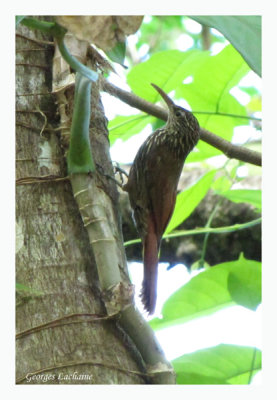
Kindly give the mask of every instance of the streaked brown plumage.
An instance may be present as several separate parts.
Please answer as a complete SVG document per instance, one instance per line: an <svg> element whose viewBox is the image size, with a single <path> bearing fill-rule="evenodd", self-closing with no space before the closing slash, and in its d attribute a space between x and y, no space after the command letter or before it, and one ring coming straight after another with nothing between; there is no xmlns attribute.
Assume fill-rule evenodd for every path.
<svg viewBox="0 0 277 400"><path fill-rule="evenodd" d="M168 119L166 125L152 133L140 147L132 165L127 183L124 188L128 193L137 228L143 244L144 278L141 296L145 308L150 315L154 312L156 303L156 296L158 257L161 239L171 217L175 206L177 186L184 162L187 156L196 144L199 138L199 123L192 113L174 104L172 100L157 85L151 84L163 98L168 107Z"/></svg>

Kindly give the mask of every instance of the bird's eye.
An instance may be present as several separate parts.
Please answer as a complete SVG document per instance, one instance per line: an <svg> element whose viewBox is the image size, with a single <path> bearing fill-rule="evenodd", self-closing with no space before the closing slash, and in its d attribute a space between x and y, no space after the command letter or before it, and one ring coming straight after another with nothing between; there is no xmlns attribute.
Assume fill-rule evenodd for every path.
<svg viewBox="0 0 277 400"><path fill-rule="evenodd" d="M182 115L181 111L177 110L176 112L175 110L175 115L176 117L180 117Z"/></svg>

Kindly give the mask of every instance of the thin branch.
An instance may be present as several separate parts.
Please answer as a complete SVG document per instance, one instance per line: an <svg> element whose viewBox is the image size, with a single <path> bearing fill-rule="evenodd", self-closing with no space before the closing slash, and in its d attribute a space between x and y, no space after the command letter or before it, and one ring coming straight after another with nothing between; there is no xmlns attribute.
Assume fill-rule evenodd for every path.
<svg viewBox="0 0 277 400"><path fill-rule="evenodd" d="M40 40L26 36L22 34L18 33L16 33L16 36L27 40L33 42L42 46L46 46L44 45L50 46L54 46L54 42Z"/></svg>
<svg viewBox="0 0 277 400"><path fill-rule="evenodd" d="M239 224L235 224L231 226L220 227L214 228L208 227L198 228L191 230L177 230L162 237L162 240L167 239L184 236L188 236L193 235L210 233L215 234L228 233L252 227L261 223L261 217L256 219L245 223ZM124 246L126 247L130 245L132 245L136 243L140 243L142 241L139 239L135 239L124 242Z"/></svg>
<svg viewBox="0 0 277 400"><path fill-rule="evenodd" d="M60 182L61 181L69 180L69 176L61 177L57 177L53 175L44 175L46 176L30 177L32 176L17 179L16 181L16 185L22 185L38 183Z"/></svg>
<svg viewBox="0 0 277 400"><path fill-rule="evenodd" d="M27 129L34 131L39 132L41 136L42 131L52 132L55 131L53 128L45 128L43 123L43 127L41 128L36 127L32 126L29 125L22 122L16 121L16 126L20 126Z"/></svg>
<svg viewBox="0 0 277 400"><path fill-rule="evenodd" d="M201 37L203 50L209 50L211 46L211 40L210 27L204 25L202 26Z"/></svg>
<svg viewBox="0 0 277 400"><path fill-rule="evenodd" d="M204 267L206 251L207 249L207 245L210 234L210 232L206 232L205 237L204 235L203 245L201 253L201 255L199 263L199 268ZM221 197L215 206L211 213L205 226L205 228L210 228L211 226L212 221L217 211L223 200L223 197Z"/></svg>
<svg viewBox="0 0 277 400"><path fill-rule="evenodd" d="M87 313L73 313L75 314L65 315L56 319L37 326L28 329L20 332L16 335L16 339L18 339L39 331L55 327L59 327L68 324L79 323L98 322L104 320L111 319L115 317L115 315L103 315ZM91 317L88 319L80 319L64 322L63 321L74 318L75 317Z"/></svg>
<svg viewBox="0 0 277 400"><path fill-rule="evenodd" d="M241 146L235 145L205 129L201 128L200 131L200 139L218 149L222 151L228 158L232 158L259 166L261 166L261 153L251 150ZM163 120L166 121L168 114L166 110L147 101L132 93L119 88L104 79L102 81L102 86L103 90L111 95L116 97L133 107Z"/></svg>

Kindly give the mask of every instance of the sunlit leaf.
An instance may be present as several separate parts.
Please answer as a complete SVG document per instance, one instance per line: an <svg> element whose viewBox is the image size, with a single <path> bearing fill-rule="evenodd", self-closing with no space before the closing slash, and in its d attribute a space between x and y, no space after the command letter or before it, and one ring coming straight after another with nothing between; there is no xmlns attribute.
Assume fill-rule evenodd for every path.
<svg viewBox="0 0 277 400"><path fill-rule="evenodd" d="M190 354L186 354L173 360L172 364L177 375L177 384L249 384L249 378L261 369L261 350L250 347L225 344L221 344L217 346L200 350Z"/></svg>
<svg viewBox="0 0 277 400"><path fill-rule="evenodd" d="M212 170L207 173L203 176L195 183L187 189L178 194L177 197L175 209L173 215L169 224L165 232L165 234L169 233L184 221L188 217L201 201L205 196L210 188L213 179L216 172L216 170Z"/></svg>
<svg viewBox="0 0 277 400"><path fill-rule="evenodd" d="M252 112L262 111L262 104L261 97L257 95L255 96L253 96L250 101L247 105L247 108Z"/></svg>
<svg viewBox="0 0 277 400"><path fill-rule="evenodd" d="M241 202L249 203L253 205L259 210L261 210L261 190L247 189L232 189L234 190L230 190L220 193L223 196L227 198L227 199L236 203L243 203Z"/></svg>
<svg viewBox="0 0 277 400"><path fill-rule="evenodd" d="M152 82L161 87L164 91L169 92L176 89L176 87L182 83L184 79L194 73L201 65L204 60L209 57L209 53L196 50L191 50L186 52L182 52L177 50L167 50L155 54L148 60L133 67L127 77L128 84L136 94L151 102L155 102L160 99L160 97L150 84Z"/></svg>
<svg viewBox="0 0 277 400"><path fill-rule="evenodd" d="M239 270L235 270L230 272L228 279L228 288L232 299L238 304L248 308L252 310L256 310L256 309L261 302L261 265L260 263L249 265L251 264L246 263L243 268L243 273ZM242 255L240 259L243 263L245 259Z"/></svg>
<svg viewBox="0 0 277 400"><path fill-rule="evenodd" d="M123 116L118 116L111 120L108 125L109 133L110 144L112 145L115 141L115 140L119 138L125 141L134 135L140 133L146 126L146 125L151 123L155 118L146 114L135 114L137 115Z"/></svg>
<svg viewBox="0 0 277 400"><path fill-rule="evenodd" d="M241 285L240 290L249 293L249 286L246 281L251 267L253 272L252 281L260 279L260 263L253 260L248 260L241 257L238 260L222 263L212 267L200 273L194 277L186 284L168 298L162 309L162 319L155 318L149 322L153 329L157 330L183 323L199 317L209 315L221 309L235 304L235 300L230 293L229 288L229 274L235 272L237 279L240 279ZM260 296L259 285L251 285L251 293L255 291L255 300Z"/></svg>
<svg viewBox="0 0 277 400"><path fill-rule="evenodd" d="M232 185L232 181L226 176L219 176L212 184L212 189L216 191L218 194L228 190L230 189Z"/></svg>
<svg viewBox="0 0 277 400"><path fill-rule="evenodd" d="M213 132L227 140L231 140L235 126L248 124L248 120L244 118L246 115L245 107L240 104L230 93L231 89L238 84L242 77L249 73L249 68L238 52L230 45L224 48L219 54L205 58L201 64L193 72L193 81L188 84L179 86L176 90L176 94L177 98L185 98L195 113L201 127ZM198 148L201 152L201 148L210 146L200 141ZM219 154L220 150L214 149L214 155ZM201 114L196 112L201 110ZM217 115L219 113L226 115Z"/></svg>

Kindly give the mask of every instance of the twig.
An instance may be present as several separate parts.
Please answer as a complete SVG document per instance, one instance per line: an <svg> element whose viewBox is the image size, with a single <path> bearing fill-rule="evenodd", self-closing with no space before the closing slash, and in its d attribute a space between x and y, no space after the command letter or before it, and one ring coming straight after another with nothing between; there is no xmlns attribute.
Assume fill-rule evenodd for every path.
<svg viewBox="0 0 277 400"><path fill-rule="evenodd" d="M22 34L18 33L15 34L17 35L15 36L20 37L29 41L33 42L42 46L46 46L44 45L50 46L54 46L54 42L48 41L39 40L34 38L31 38Z"/></svg>
<svg viewBox="0 0 277 400"><path fill-rule="evenodd" d="M210 31L210 27L209 27L203 24L201 34L202 44L203 50L209 50L211 45L211 38Z"/></svg>
<svg viewBox="0 0 277 400"><path fill-rule="evenodd" d="M261 218L257 218L257 219L245 223L239 224L235 224L231 226L220 227L214 228L208 227L198 228L191 230L177 230L162 237L162 240L167 239L183 236L211 233L215 234L228 233L252 227L261 223ZM126 247L133 244L140 243L141 239L135 239L124 242L124 246Z"/></svg>
<svg viewBox="0 0 277 400"><path fill-rule="evenodd" d="M200 131L200 139L218 149L222 151L228 158L232 158L252 164L259 166L261 166L261 155L260 153L246 148L241 146L235 145L205 129L201 128ZM132 93L119 88L107 81L103 79L102 82L102 86L103 90L112 95L118 98L131 106L141 110L149 114L166 121L168 114L166 110L147 101Z"/></svg>
<svg viewBox="0 0 277 400"><path fill-rule="evenodd" d="M109 315L111 316L86 313L74 313L76 314L65 315L61 317L56 319L28 329L24 331L22 331L17 334L16 335L16 339L18 339L39 331L55 327L59 327L67 324L80 323L97 322L105 320L112 319L116 316L114 315ZM89 317L89 319L80 319L68 321L65 324L64 320L69 320L77 317Z"/></svg>
<svg viewBox="0 0 277 400"><path fill-rule="evenodd" d="M210 235L210 232L206 232L205 237L204 235L203 245L199 262L199 266L200 268L204 266L206 250L207 248L208 239ZM220 204L222 203L223 199L224 198L220 198L209 217L207 222L205 226L205 228L210 228L211 226L212 221L217 211Z"/></svg>
<svg viewBox="0 0 277 400"><path fill-rule="evenodd" d="M16 185L22 185L38 183L61 182L59 181L62 181L69 180L69 176L61 177L57 177L53 175L44 175L46 176L30 177L20 178L16 180Z"/></svg>

